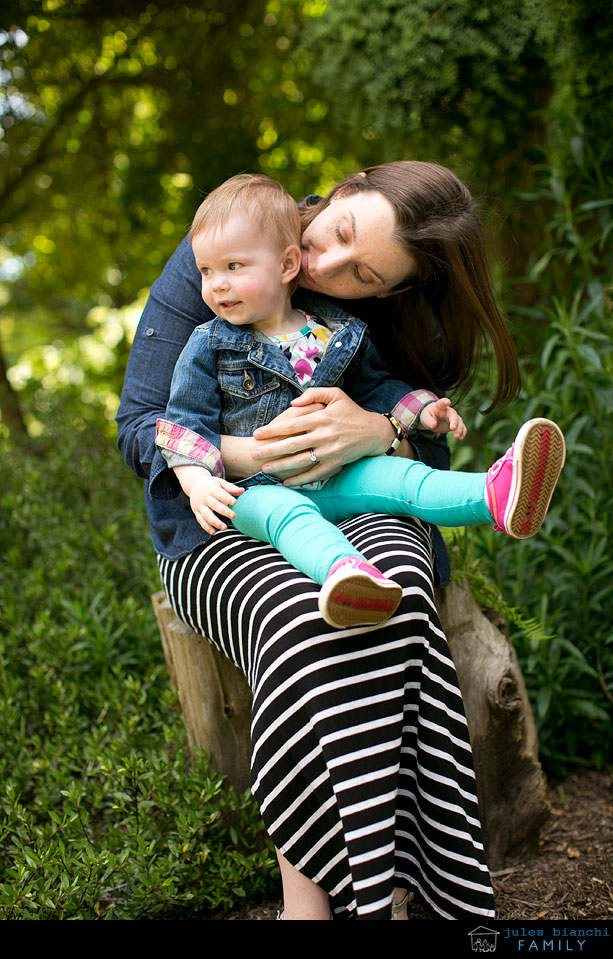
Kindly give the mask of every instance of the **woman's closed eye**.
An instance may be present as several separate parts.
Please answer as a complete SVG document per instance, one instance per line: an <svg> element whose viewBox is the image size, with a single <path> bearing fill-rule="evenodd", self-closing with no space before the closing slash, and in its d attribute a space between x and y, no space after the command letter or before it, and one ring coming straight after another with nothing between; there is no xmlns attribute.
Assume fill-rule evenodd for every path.
<svg viewBox="0 0 613 959"><path fill-rule="evenodd" d="M335 231L338 242L344 245L350 245L353 236L350 223L343 220L336 225ZM373 282L372 278L366 277L360 272L360 268L358 264L353 264L352 271L354 276L362 285L368 285Z"/></svg>
<svg viewBox="0 0 613 959"><path fill-rule="evenodd" d="M351 240L351 232L349 226L344 222L346 221L342 221L336 225L336 236L339 242L346 246Z"/></svg>

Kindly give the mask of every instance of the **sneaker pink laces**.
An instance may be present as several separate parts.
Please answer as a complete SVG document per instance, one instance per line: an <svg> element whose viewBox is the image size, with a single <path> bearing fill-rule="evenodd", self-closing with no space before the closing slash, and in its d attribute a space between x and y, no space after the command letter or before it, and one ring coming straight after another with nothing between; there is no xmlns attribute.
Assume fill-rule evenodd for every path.
<svg viewBox="0 0 613 959"><path fill-rule="evenodd" d="M319 600L319 608L323 618L327 624L339 629L355 626L375 625L384 622L394 614L402 597L402 589L398 584L388 579L377 569L361 558L350 556L337 561L332 567L321 589Z"/></svg>
<svg viewBox="0 0 613 959"><path fill-rule="evenodd" d="M509 536L518 539L526 539L536 534L544 521L559 475L564 464L566 451L564 437L560 429L553 421L537 418L526 422L518 432L514 443L504 456L491 467L486 476L486 501L495 523L494 529L506 531Z"/></svg>

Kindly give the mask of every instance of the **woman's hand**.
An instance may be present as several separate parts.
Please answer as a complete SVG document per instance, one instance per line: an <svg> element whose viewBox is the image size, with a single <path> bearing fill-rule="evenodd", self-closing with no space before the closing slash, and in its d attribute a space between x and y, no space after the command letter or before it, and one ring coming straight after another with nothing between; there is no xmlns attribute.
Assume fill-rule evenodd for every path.
<svg viewBox="0 0 613 959"><path fill-rule="evenodd" d="M261 470L285 478L284 485L294 487L330 477L348 463L369 456L384 454L391 444L395 434L393 427L381 414L364 411L339 388L312 388L292 401L290 409L266 426L253 432L257 445L252 457L261 462ZM410 455L407 443L404 455Z"/></svg>
<svg viewBox="0 0 613 959"><path fill-rule="evenodd" d="M252 437L238 437L222 435L220 439L220 447L227 476L231 479L239 479L254 474L262 469L262 462L253 458L253 451L260 448L262 444ZM291 406L276 417L266 426L267 438L267 446L272 446L278 441L284 439L284 435L277 426L288 419L295 419L301 416L306 412L314 412L325 409L324 404L312 404L308 409L302 410L295 409ZM291 467L283 468L282 454L279 453L279 470L274 470L269 472L282 474L285 478L291 476L293 472L302 472L302 466L293 471Z"/></svg>

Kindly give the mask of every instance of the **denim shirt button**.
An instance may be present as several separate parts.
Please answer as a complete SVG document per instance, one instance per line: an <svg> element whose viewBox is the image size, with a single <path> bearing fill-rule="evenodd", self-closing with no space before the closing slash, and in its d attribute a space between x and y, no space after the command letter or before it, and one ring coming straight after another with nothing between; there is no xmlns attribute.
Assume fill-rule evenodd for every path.
<svg viewBox="0 0 613 959"><path fill-rule="evenodd" d="M339 348L343 346L342 341L338 340L340 341L336 341L335 346L335 348Z"/></svg>
<svg viewBox="0 0 613 959"><path fill-rule="evenodd" d="M148 328L146 331L146 336L149 336L147 337L153 336L155 332L153 328Z"/></svg>

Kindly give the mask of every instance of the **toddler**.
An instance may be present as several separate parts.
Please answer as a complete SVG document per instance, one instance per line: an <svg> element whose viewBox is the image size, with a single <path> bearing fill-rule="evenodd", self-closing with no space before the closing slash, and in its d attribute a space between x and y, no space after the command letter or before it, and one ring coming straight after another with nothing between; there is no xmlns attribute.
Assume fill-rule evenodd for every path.
<svg viewBox="0 0 613 959"><path fill-rule="evenodd" d="M336 526L340 521L369 512L410 515L438 525L461 526L494 521L496 528L519 540L534 535L541 526L565 458L565 440L555 422L534 418L522 426L511 449L484 474L438 471L395 454L403 439L417 429L452 433L461 440L467 430L449 401L424 390L414 392L383 370L363 324L323 298L307 296L290 301L300 269L300 220L297 206L280 185L264 176L238 175L212 192L198 209L189 235L202 280L202 298L216 318L195 329L176 365L166 417L157 421L156 441L169 467L173 469L201 527L210 535L227 528L224 517L244 534L274 545L293 566L321 585L319 607L324 620L335 629L379 624L394 614L402 595L400 586L367 563ZM326 481L293 490L263 472L233 484L225 479L219 435L249 436L286 409L294 398L311 386L339 386L361 407L383 415L396 433L386 454L354 462Z"/></svg>

